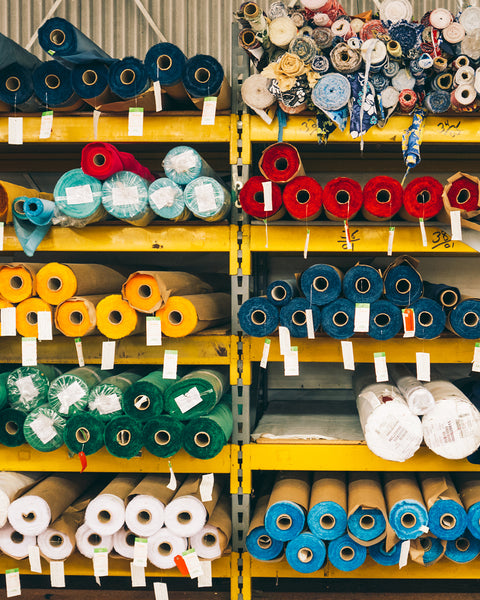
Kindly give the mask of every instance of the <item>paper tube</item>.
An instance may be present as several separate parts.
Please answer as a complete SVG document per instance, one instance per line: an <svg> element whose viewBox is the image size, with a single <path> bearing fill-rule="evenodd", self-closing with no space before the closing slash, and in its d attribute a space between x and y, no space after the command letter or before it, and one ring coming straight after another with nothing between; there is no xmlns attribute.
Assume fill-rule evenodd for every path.
<svg viewBox="0 0 480 600"><path fill-rule="evenodd" d="M73 296L116 293L125 281L125 277L115 270L103 265L95 264L63 264L54 262L46 264L37 274L36 282L38 295L49 304L57 305Z"/></svg>
<svg viewBox="0 0 480 600"><path fill-rule="evenodd" d="M162 332L169 337L183 337L227 322L230 317L230 294L218 292L210 294L200 294L184 296L171 296L167 301L164 307L156 311L155 315L160 317L162 322Z"/></svg>
<svg viewBox="0 0 480 600"><path fill-rule="evenodd" d="M122 295L124 299L128 301L131 306L140 312L151 314L164 306L170 296L177 296L197 294L202 294L213 291L212 286L207 283L202 281L196 276L188 273L175 271L136 271L129 276L127 280L122 286Z"/></svg>
<svg viewBox="0 0 480 600"><path fill-rule="evenodd" d="M36 539L34 535L24 535L14 529L10 524L5 524L0 530L0 549L3 553L12 558L19 560L27 558L29 551L29 546L36 546Z"/></svg>
<svg viewBox="0 0 480 600"><path fill-rule="evenodd" d="M149 561L156 567L160 569L170 569L176 566L174 559L175 556L180 555L187 549L187 539L176 535L167 528L163 527L155 534L148 538L148 545L147 549Z"/></svg>
<svg viewBox="0 0 480 600"><path fill-rule="evenodd" d="M347 524L347 497L346 474L342 472L316 472L314 475L310 498L309 509L307 519L309 529L319 538L326 540L331 540L336 538L345 533Z"/></svg>
<svg viewBox="0 0 480 600"><path fill-rule="evenodd" d="M431 535L423 535L422 537L415 540L411 540L410 545L410 558L411 560L424 566L429 566L438 562L444 555L447 542L439 539Z"/></svg>
<svg viewBox="0 0 480 600"><path fill-rule="evenodd" d="M115 294L104 297L97 305L96 309L97 327L100 332L108 338L113 339L118 339L143 332L145 329L145 318L143 318L124 300L120 294Z"/></svg>
<svg viewBox="0 0 480 600"><path fill-rule="evenodd" d="M474 537L480 540L480 476L476 473L455 473L454 478L455 484L464 507L467 512L468 528Z"/></svg>
<svg viewBox="0 0 480 600"><path fill-rule="evenodd" d="M113 536L111 535L100 534L92 530L86 522L77 529L75 536L76 545L79 552L84 556L91 559L93 558L96 548L106 548L108 553L113 549Z"/></svg>
<svg viewBox="0 0 480 600"><path fill-rule="evenodd" d="M27 491L39 480L44 477L42 473L32 473L10 472L0 472L0 527L2 527L6 524L8 508L11 502Z"/></svg>
<svg viewBox="0 0 480 600"><path fill-rule="evenodd" d="M53 314L52 307L43 300L37 297L30 297L20 302L16 308L16 325L17 333L21 336L38 338L38 312L41 311L50 313L53 321ZM52 332L55 333L54 327Z"/></svg>
<svg viewBox="0 0 480 600"><path fill-rule="evenodd" d="M53 200L54 198L53 194L41 192L37 190L28 188L4 181L0 181L0 222L12 223L13 219L12 210L12 205L15 198L23 196L40 198L48 200Z"/></svg>
<svg viewBox="0 0 480 600"><path fill-rule="evenodd" d="M232 527L231 516L231 501L229 495L222 495L215 507L206 525L196 534L190 538L190 546L195 549L199 557L209 560L213 560L221 557L227 546L231 536Z"/></svg>
<svg viewBox="0 0 480 600"><path fill-rule="evenodd" d="M293 539L303 530L308 507L310 492L310 474L299 471L281 471L277 475L270 497L265 517L265 527L270 536L281 541L287 541Z"/></svg>
<svg viewBox="0 0 480 600"><path fill-rule="evenodd" d="M92 296L74 296L60 303L55 310L55 326L62 334L68 337L79 338L96 333L96 305L106 296L102 295L94 295Z"/></svg>
<svg viewBox="0 0 480 600"><path fill-rule="evenodd" d="M385 473L383 478L384 484L384 491L389 517L389 522L398 538L402 540L415 539L421 536L428 524L428 514L419 485L414 474L406 473Z"/></svg>
<svg viewBox="0 0 480 600"><path fill-rule="evenodd" d="M367 547L380 541L387 536L387 511L379 476L375 473L365 473L353 472L349 474L348 489L348 535L359 544Z"/></svg>
<svg viewBox="0 0 480 600"><path fill-rule="evenodd" d="M271 537L266 530L264 524L265 516L269 500L269 493L259 497L256 503L255 510L252 517L246 539L246 547L251 556L258 560L269 561L278 558L283 549L283 542Z"/></svg>
<svg viewBox="0 0 480 600"><path fill-rule="evenodd" d="M36 291L36 274L44 264L36 263L9 263L1 266L0 271L0 289L3 297L10 302L17 303L30 297L35 295Z"/></svg>

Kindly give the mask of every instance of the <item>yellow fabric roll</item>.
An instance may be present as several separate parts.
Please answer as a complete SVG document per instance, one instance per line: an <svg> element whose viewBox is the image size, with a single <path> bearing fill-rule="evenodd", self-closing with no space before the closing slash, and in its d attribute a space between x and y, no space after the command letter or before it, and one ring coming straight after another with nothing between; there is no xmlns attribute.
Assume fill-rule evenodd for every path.
<svg viewBox="0 0 480 600"><path fill-rule="evenodd" d="M38 295L49 304L56 305L76 295L103 295L118 292L125 279L123 275L106 266L97 264L66 264L53 262L43 266L37 274L36 283Z"/></svg>
<svg viewBox="0 0 480 600"><path fill-rule="evenodd" d="M31 189L4 181L0 181L0 222L10 223L13 221L12 210L12 205L15 198L22 196L31 197L35 197L54 201L53 194L41 192L37 190Z"/></svg>
<svg viewBox="0 0 480 600"><path fill-rule="evenodd" d="M57 306L55 313L55 324L58 330L66 336L75 338L93 334L96 329L96 305L106 296L102 295L84 296L75 296L66 300Z"/></svg>
<svg viewBox="0 0 480 600"><path fill-rule="evenodd" d="M0 267L0 293L3 298L13 303L18 303L36 294L36 274L44 264L34 263L8 263Z"/></svg>
<svg viewBox="0 0 480 600"><path fill-rule="evenodd" d="M17 305L16 310L16 326L18 334L23 337L38 337L37 312L40 311L49 311L52 315L52 309L50 305L43 300L37 297L32 297L24 300Z"/></svg>
<svg viewBox="0 0 480 600"><path fill-rule="evenodd" d="M145 319L136 312L120 294L115 294L104 297L97 305L96 308L97 328L102 334L111 339L117 339L143 332L145 328Z"/></svg>
<svg viewBox="0 0 480 600"><path fill-rule="evenodd" d="M214 326L224 323L229 320L230 314L230 295L223 293L213 293L209 294L201 294L186 296L171 296L167 301L164 307L156 311L155 315L161 317L162 331L166 336L173 337L183 337Z"/></svg>

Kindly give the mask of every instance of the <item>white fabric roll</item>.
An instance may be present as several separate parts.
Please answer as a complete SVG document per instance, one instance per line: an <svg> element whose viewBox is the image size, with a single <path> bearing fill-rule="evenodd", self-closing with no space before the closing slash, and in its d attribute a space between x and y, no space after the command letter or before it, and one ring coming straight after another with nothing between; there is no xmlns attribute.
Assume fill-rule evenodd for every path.
<svg viewBox="0 0 480 600"><path fill-rule="evenodd" d="M24 535L37 536L46 530L50 524L51 520L51 510L49 505L42 497L31 495L19 497L11 503L8 509L8 520L14 529Z"/></svg>
<svg viewBox="0 0 480 600"><path fill-rule="evenodd" d="M14 529L10 524L5 524L0 530L0 550L5 554L16 559L25 559L28 555L28 550L29 546L36 546L36 537L34 536L23 535Z"/></svg>
<svg viewBox="0 0 480 600"><path fill-rule="evenodd" d="M125 513L125 521L128 528L139 537L148 537L158 531L164 524L164 515L165 505L159 500L151 496L140 494L134 497L127 505Z"/></svg>
<svg viewBox="0 0 480 600"><path fill-rule="evenodd" d="M361 52L361 56L365 63L367 62L368 56L370 56L370 61L373 66L384 62L386 58L387 54L387 48L384 42L376 38L371 38L366 40L362 43Z"/></svg>
<svg viewBox="0 0 480 600"><path fill-rule="evenodd" d="M32 485L44 476L42 473L1 472L0 473L0 527L3 527L7 521L8 508L11 502L26 488Z"/></svg>
<svg viewBox="0 0 480 600"><path fill-rule="evenodd" d="M39 535L37 540L40 551L48 560L65 560L71 555L74 549L74 546L68 536L64 533L49 527L43 533Z"/></svg>
<svg viewBox="0 0 480 600"><path fill-rule="evenodd" d="M132 560L134 556L135 534L126 527L123 527L113 535L113 547L117 553L124 557Z"/></svg>
<svg viewBox="0 0 480 600"><path fill-rule="evenodd" d="M453 22L453 16L450 11L444 8L436 8L431 12L429 17L430 23L434 28L439 29L444 29Z"/></svg>
<svg viewBox="0 0 480 600"><path fill-rule="evenodd" d="M463 66L459 68L455 74L454 79L455 84L458 85L464 84L468 84L472 85L474 83L475 75L475 71L473 67L466 65L468 66Z"/></svg>
<svg viewBox="0 0 480 600"><path fill-rule="evenodd" d="M103 535L93 531L85 522L84 524L79 527L75 535L77 550L84 556L88 558L93 558L95 548L107 548L109 553L113 547L113 536L109 535Z"/></svg>
<svg viewBox="0 0 480 600"><path fill-rule="evenodd" d="M267 89L270 82L270 80L260 74L254 74L247 78L241 86L241 94L243 100L247 106L260 110L264 110L272 105L276 100L274 95Z"/></svg>
<svg viewBox="0 0 480 600"><path fill-rule="evenodd" d="M407 367L400 365L393 365L389 368L390 374L399 390L406 400L409 407L413 414L421 416L425 414L435 406L435 399L429 390L417 379L409 371Z"/></svg>
<svg viewBox="0 0 480 600"><path fill-rule="evenodd" d="M288 17L280 17L270 22L268 29L270 40L277 47L286 49L297 34L297 28L294 22Z"/></svg>
<svg viewBox="0 0 480 600"><path fill-rule="evenodd" d="M206 525L200 532L190 538L190 547L194 548L199 557L211 560L219 558L222 556L222 550L219 539L219 529L210 525Z"/></svg>
<svg viewBox="0 0 480 600"><path fill-rule="evenodd" d="M459 23L453 22L444 29L442 34L444 39L449 43L458 43L462 41L466 35L464 27Z"/></svg>
<svg viewBox="0 0 480 600"><path fill-rule="evenodd" d="M380 8L379 14L382 21L390 21L394 23L402 20L411 21L413 12L412 6L408 0L384 0Z"/></svg>
<svg viewBox="0 0 480 600"><path fill-rule="evenodd" d="M435 400L435 406L423 419L423 431L425 442L432 451L441 456L448 459L461 459L465 458L477 450L480 444L480 413L470 401L455 385L448 381L435 381L424 384L426 388L431 392Z"/></svg>
<svg viewBox="0 0 480 600"><path fill-rule="evenodd" d="M206 509L202 502L194 496L187 495L176 498L169 503L165 510L165 526L173 533L178 536L187 538L192 536L199 532L206 523L207 515Z"/></svg>
<svg viewBox="0 0 480 600"><path fill-rule="evenodd" d="M413 456L420 446L423 436L421 420L411 413L406 401L396 387L388 384L377 383L365 387L357 397L357 407L366 442L370 450L379 457L398 462L402 462Z"/></svg>
<svg viewBox="0 0 480 600"><path fill-rule="evenodd" d="M459 22L464 28L467 34L474 32L476 30L480 29L480 7L476 6L470 6L463 10L459 18Z"/></svg>
<svg viewBox="0 0 480 600"><path fill-rule="evenodd" d="M361 46L361 40L357 37L352 37L347 40L347 45L354 50L360 50Z"/></svg>
<svg viewBox="0 0 480 600"><path fill-rule="evenodd" d="M319 11L327 4L328 0L300 0L301 5L306 8L313 11Z"/></svg>
<svg viewBox="0 0 480 600"><path fill-rule="evenodd" d="M409 74L409 72L405 69L400 69L398 73L392 78L392 84L394 88L400 92L405 89L413 89L416 83L415 78Z"/></svg>
<svg viewBox="0 0 480 600"><path fill-rule="evenodd" d="M348 20L340 18L332 23L331 29L335 36L343 37L352 33L350 23Z"/></svg>
<svg viewBox="0 0 480 600"><path fill-rule="evenodd" d="M473 85L469 84L461 85L457 87L454 91L455 100L462 106L468 106L474 102L477 96L476 91Z"/></svg>
<svg viewBox="0 0 480 600"><path fill-rule="evenodd" d="M187 539L176 535L167 528L165 526L148 539L147 555L150 562L159 569L169 569L175 567L174 557L184 552L187 548Z"/></svg>
<svg viewBox="0 0 480 600"><path fill-rule="evenodd" d="M100 494L88 504L85 514L85 521L92 530L102 535L112 535L122 527L125 521L125 508L124 501L120 498L112 494Z"/></svg>
<svg viewBox="0 0 480 600"><path fill-rule="evenodd" d="M319 12L314 14L313 20L315 24L319 27L326 27L330 25L331 24L331 20L328 14Z"/></svg>
<svg viewBox="0 0 480 600"><path fill-rule="evenodd" d="M381 97L384 108L395 108L398 103L399 97L399 91L392 86L388 86L388 87L384 89L381 93Z"/></svg>

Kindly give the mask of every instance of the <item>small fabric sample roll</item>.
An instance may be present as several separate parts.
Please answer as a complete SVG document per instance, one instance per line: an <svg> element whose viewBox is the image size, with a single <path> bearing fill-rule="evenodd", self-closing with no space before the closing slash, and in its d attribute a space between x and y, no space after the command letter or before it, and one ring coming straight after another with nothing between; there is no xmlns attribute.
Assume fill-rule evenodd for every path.
<svg viewBox="0 0 480 600"><path fill-rule="evenodd" d="M438 215L443 206L442 196L443 190L443 186L435 178L428 176L415 178L408 184L404 191L404 203L399 215L404 219L409 220L415 220L419 218L426 220L433 218Z"/></svg>
<svg viewBox="0 0 480 600"><path fill-rule="evenodd" d="M175 221L180 221L187 220L191 213L186 207L183 189L174 182L167 178L159 178L151 184L148 191L149 197L149 204L154 213L164 219Z"/></svg>
<svg viewBox="0 0 480 600"><path fill-rule="evenodd" d="M322 189L320 185L317 181L310 177L305 176L301 176L295 178L286 185L283 192L283 202L287 211L294 219L308 221L317 219L320 215L322 210Z"/></svg>
<svg viewBox="0 0 480 600"><path fill-rule="evenodd" d="M434 339L440 336L445 327L446 319L446 315L441 305L433 300L426 298L421 298L411 306L414 311L415 325L415 336L419 339Z"/></svg>
<svg viewBox="0 0 480 600"><path fill-rule="evenodd" d="M34 409L26 418L23 428L23 432L27 443L35 449L44 452L49 452L60 448L63 444L63 431L65 427L66 421L56 413L47 405L43 405Z"/></svg>
<svg viewBox="0 0 480 600"><path fill-rule="evenodd" d="M400 209L403 203L403 189L400 183L391 177L387 176L376 176L368 181L365 185L363 191L363 199L362 214L367 220L378 221L384 221L393 217Z"/></svg>
<svg viewBox="0 0 480 600"><path fill-rule="evenodd" d="M178 452L182 446L182 440L184 425L181 421L169 415L162 415L157 417L151 418L145 423L143 431L143 442L146 449L153 455L163 458L169 458Z"/></svg>
<svg viewBox="0 0 480 600"><path fill-rule="evenodd" d="M113 535L100 534L90 528L87 523L85 523L79 527L75 535L76 545L79 552L84 556L93 560L96 548L106 548L109 553L113 548Z"/></svg>
<svg viewBox="0 0 480 600"><path fill-rule="evenodd" d="M192 213L196 217L206 221L212 222L221 221L229 214L231 206L231 197L230 193L225 186L215 179L203 176L195 179L186 185L184 192L185 205Z"/></svg>
<svg viewBox="0 0 480 600"><path fill-rule="evenodd" d="M272 182L281 183L287 183L299 175L304 175L303 166L298 151L293 145L287 143L279 142L268 146L262 153L259 163L259 168L263 176Z"/></svg>
<svg viewBox="0 0 480 600"><path fill-rule="evenodd" d="M270 181L262 176L254 176L249 178L239 193L239 201L245 213L258 219L270 221L277 220L283 217L285 213L285 209L282 203L282 191L278 184L271 182L272 211L265 211L265 200L263 183Z"/></svg>
<svg viewBox="0 0 480 600"><path fill-rule="evenodd" d="M353 571L363 565L367 555L367 548L354 541L348 534L344 534L344 535L330 542L328 546L328 559L334 567L342 571L347 572Z"/></svg>
<svg viewBox="0 0 480 600"><path fill-rule="evenodd" d="M332 338L339 339L348 339L354 334L354 326L355 306L353 302L345 298L339 298L323 307L321 313L321 326L323 331Z"/></svg>
<svg viewBox="0 0 480 600"><path fill-rule="evenodd" d="M312 312L313 328L315 332L320 327L321 315L319 307L311 303L305 298L294 298L287 304L280 309L280 324L288 328L292 337L303 338L308 337L307 319L306 310L310 308Z"/></svg>
<svg viewBox="0 0 480 600"><path fill-rule="evenodd" d="M345 533L347 525L347 495L346 476L344 472L316 472L314 475L307 518L308 526L314 535L319 538L325 540L331 540L337 538Z"/></svg>
<svg viewBox="0 0 480 600"><path fill-rule="evenodd" d="M146 180L134 173L127 171L119 171L110 177L103 183L102 190L102 203L106 211L111 215L132 225L142 227L147 225L154 219L154 214L150 207L148 200L148 184Z"/></svg>
<svg viewBox="0 0 480 600"><path fill-rule="evenodd" d="M150 86L150 81L148 77L146 68L142 61L133 57L126 57L120 60L116 60L111 63L109 71L109 86L115 95L125 100L132 99L146 91Z"/></svg>
<svg viewBox="0 0 480 600"><path fill-rule="evenodd" d="M281 541L288 541L294 539L302 532L305 522L305 517L308 510L308 505L310 490L310 478L308 473L282 471L277 474L270 498L265 516L265 528L270 536Z"/></svg>
<svg viewBox="0 0 480 600"><path fill-rule="evenodd" d="M148 545L147 549L149 561L156 567L160 569L171 569L175 568L176 564L174 560L174 556L181 555L187 548L187 538L176 535L166 527L164 527L148 538Z"/></svg>
<svg viewBox="0 0 480 600"><path fill-rule="evenodd" d="M423 282L419 272L415 269L418 264L415 260L405 256L401 256L389 265L384 273L384 288L385 298L389 301L398 306L410 306L422 297L423 289Z"/></svg>
<svg viewBox="0 0 480 600"><path fill-rule="evenodd" d="M261 337L270 335L278 328L280 316L278 307L269 302L267 298L263 297L254 297L243 303L239 310L238 315L239 322L242 329L246 334L255 337Z"/></svg>
<svg viewBox="0 0 480 600"><path fill-rule="evenodd" d="M340 74L351 74L359 70L362 64L362 58L359 50L352 49L348 44L342 43L338 43L333 49L330 54L330 60L335 70Z"/></svg>
<svg viewBox="0 0 480 600"><path fill-rule="evenodd" d="M288 542L286 548L286 559L290 566L295 570L301 573L312 573L318 570L322 567L326 557L326 548L325 543L310 532L303 532L294 539Z"/></svg>
<svg viewBox="0 0 480 600"><path fill-rule="evenodd" d="M56 205L63 214L72 218L86 220L86 224L102 220L106 216L106 212L101 203L102 199L102 184L95 178L85 174L81 169L73 169L63 174L57 182L54 189L54 196Z"/></svg>
<svg viewBox="0 0 480 600"><path fill-rule="evenodd" d="M358 264L349 269L345 274L342 284L343 293L347 299L354 303L372 303L378 300L381 296L383 292L383 281L380 272L375 268L369 265Z"/></svg>
<svg viewBox="0 0 480 600"><path fill-rule="evenodd" d="M104 446L104 430L105 426L104 422L97 417L87 412L82 412L69 418L66 423L63 433L63 439L69 451L75 454L78 454L83 451L87 456L93 454L99 450Z"/></svg>
<svg viewBox="0 0 480 600"><path fill-rule="evenodd" d="M322 264L317 264L308 268L301 274L300 281L300 287L306 299L311 303L321 306L329 303L337 298L341 293L343 274L339 269L330 265Z"/></svg>
<svg viewBox="0 0 480 600"><path fill-rule="evenodd" d="M363 195L361 186L358 182L346 177L338 177L331 180L325 185L323 198L325 213L330 220L341 221L355 218L363 204Z"/></svg>

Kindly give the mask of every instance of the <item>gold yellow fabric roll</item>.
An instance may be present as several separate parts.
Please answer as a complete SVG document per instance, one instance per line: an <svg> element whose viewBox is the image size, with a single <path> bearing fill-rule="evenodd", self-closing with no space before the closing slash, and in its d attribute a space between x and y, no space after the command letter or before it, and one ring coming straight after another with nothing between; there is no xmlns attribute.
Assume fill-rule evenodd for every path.
<svg viewBox="0 0 480 600"><path fill-rule="evenodd" d="M37 274L36 283L38 295L49 304L56 305L76 295L82 296L87 295L107 294L118 292L126 277L107 266L96 264L83 264L61 263L51 262L42 267Z"/></svg>
<svg viewBox="0 0 480 600"><path fill-rule="evenodd" d="M36 297L32 297L24 300L17 305L16 310L16 326L18 334L23 337L38 337L37 312L40 311L49 311L52 315L52 309L50 305L40 298Z"/></svg>
<svg viewBox="0 0 480 600"><path fill-rule="evenodd" d="M44 264L34 263L8 263L0 267L0 292L1 296L10 302L17 303L35 295L36 291L36 274Z"/></svg>
<svg viewBox="0 0 480 600"><path fill-rule="evenodd" d="M188 294L201 294L213 291L212 285L204 282L196 276L185 272L167 271L138 271L131 274L122 287L122 295L124 299L128 301L131 306L137 310L144 313L152 313L164 306L169 297L173 295L177 296Z"/></svg>
<svg viewBox="0 0 480 600"><path fill-rule="evenodd" d="M54 201L53 194L41 192L37 190L24 187L4 181L0 181L0 222L12 223L13 220L12 211L12 205L15 198L22 196L31 197L35 197Z"/></svg>
<svg viewBox="0 0 480 600"><path fill-rule="evenodd" d="M106 296L102 295L95 295L91 296L75 296L64 301L57 306L55 313L55 324L58 330L67 337L73 337L73 338L86 336L94 333L96 329L96 305Z"/></svg>
<svg viewBox="0 0 480 600"><path fill-rule="evenodd" d="M141 317L128 303L120 294L114 294L105 297L97 304L96 308L97 328L102 334L111 339L118 339L143 332L145 328L145 318Z"/></svg>
<svg viewBox="0 0 480 600"><path fill-rule="evenodd" d="M230 314L230 298L229 294L223 293L213 293L209 294L200 294L185 296L171 296L167 301L164 307L156 311L155 315L161 317L162 331L166 336L173 337L183 337L214 326L224 323L229 320Z"/></svg>

